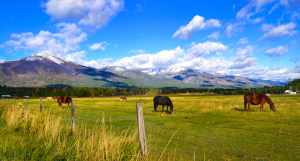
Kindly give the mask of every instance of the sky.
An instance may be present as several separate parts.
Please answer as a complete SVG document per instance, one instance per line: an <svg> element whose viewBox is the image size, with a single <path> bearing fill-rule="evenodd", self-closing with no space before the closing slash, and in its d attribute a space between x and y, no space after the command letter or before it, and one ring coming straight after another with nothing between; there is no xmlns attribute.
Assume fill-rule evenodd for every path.
<svg viewBox="0 0 300 161"><path fill-rule="evenodd" d="M43 52L57 57L83 65L93 67L97 69L108 66L118 66L128 70L131 69L145 71L150 69L161 68L182 67L210 73L218 73L258 79L264 79L278 81L285 81L300 78L300 29L299 25L300 19L300 0L241 0L231 1L215 0L209 1L153 0L149 1L143 0L43 0L15 0L1 2L0 11L0 63L16 60Z"/></svg>

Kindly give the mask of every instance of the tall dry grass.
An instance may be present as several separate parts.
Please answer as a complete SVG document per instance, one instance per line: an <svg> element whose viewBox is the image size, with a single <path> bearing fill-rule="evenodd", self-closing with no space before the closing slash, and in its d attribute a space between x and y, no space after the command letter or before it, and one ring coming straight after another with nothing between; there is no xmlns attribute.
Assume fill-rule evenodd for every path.
<svg viewBox="0 0 300 161"><path fill-rule="evenodd" d="M114 127L105 125L104 117L95 123L92 129L85 128L85 125L77 126L75 133L71 133L71 124L63 124L60 116L51 115L50 112L39 113L38 109L31 108L26 114L23 108L13 107L6 104L0 104L0 143L0 159L3 160L143 160L148 158L141 158L139 150L139 146L137 138L137 129L133 130L127 129L120 133L115 132Z"/></svg>

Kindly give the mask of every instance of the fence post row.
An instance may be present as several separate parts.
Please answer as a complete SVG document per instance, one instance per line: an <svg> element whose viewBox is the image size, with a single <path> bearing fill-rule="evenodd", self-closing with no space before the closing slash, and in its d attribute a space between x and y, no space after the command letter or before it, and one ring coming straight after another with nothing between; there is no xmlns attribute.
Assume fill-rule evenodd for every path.
<svg viewBox="0 0 300 161"><path fill-rule="evenodd" d="M42 98L40 98L40 112L43 112L42 102Z"/></svg>
<svg viewBox="0 0 300 161"><path fill-rule="evenodd" d="M138 125L139 135L141 147L141 154L143 157L147 155L147 148L145 132L144 122L143 113L142 104L141 102L137 102L136 104L137 114Z"/></svg>
<svg viewBox="0 0 300 161"><path fill-rule="evenodd" d="M75 102L76 101L72 100L71 107L72 122L72 131L74 134L75 130Z"/></svg>
<svg viewBox="0 0 300 161"><path fill-rule="evenodd" d="M25 99L25 112L27 112L27 99Z"/></svg>

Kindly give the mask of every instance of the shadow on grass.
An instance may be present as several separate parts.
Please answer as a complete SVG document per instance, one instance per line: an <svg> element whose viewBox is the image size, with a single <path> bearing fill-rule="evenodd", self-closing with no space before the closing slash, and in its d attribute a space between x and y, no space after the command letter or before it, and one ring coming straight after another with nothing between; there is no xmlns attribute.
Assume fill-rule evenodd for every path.
<svg viewBox="0 0 300 161"><path fill-rule="evenodd" d="M239 108L234 108L234 110L244 112L254 112L254 110L246 111L245 111L243 107L243 109Z"/></svg>

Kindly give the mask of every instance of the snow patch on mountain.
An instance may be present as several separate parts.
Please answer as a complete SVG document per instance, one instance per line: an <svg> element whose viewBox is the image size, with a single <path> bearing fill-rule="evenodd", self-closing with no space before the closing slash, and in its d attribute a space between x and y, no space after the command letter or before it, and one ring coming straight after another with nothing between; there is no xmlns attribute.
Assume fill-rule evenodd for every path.
<svg viewBox="0 0 300 161"><path fill-rule="evenodd" d="M26 58L26 61L33 61L40 60L40 61L45 59L48 60L49 60L56 63L61 65L62 63L63 65L64 61L60 59L45 53L38 53L40 54L36 54Z"/></svg>
<svg viewBox="0 0 300 161"><path fill-rule="evenodd" d="M174 74L178 73L182 71L188 71L188 69L186 68L175 66L174 67L167 69L163 68L163 67L155 69L151 69L144 71L142 72L144 72L151 75L164 74Z"/></svg>
<svg viewBox="0 0 300 161"><path fill-rule="evenodd" d="M107 67L101 68L101 70L112 72L113 71L117 71L117 72L121 71L125 71L126 70L122 68L117 66L111 66Z"/></svg>

